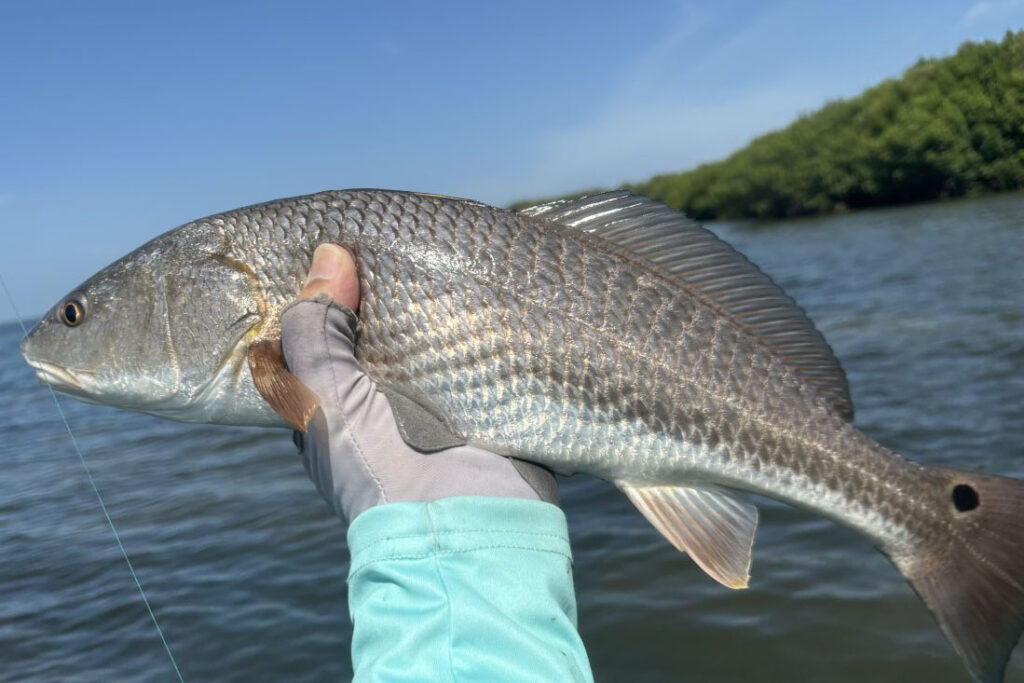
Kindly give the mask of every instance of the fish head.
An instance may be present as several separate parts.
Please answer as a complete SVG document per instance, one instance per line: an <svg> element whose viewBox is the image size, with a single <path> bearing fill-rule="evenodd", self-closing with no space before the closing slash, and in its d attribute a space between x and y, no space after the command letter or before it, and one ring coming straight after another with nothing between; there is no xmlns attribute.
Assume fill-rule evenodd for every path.
<svg viewBox="0 0 1024 683"><path fill-rule="evenodd" d="M98 272L57 302L23 340L20 351L42 381L54 389L85 401L139 411L179 421L229 424L276 425L284 423L260 397L253 384L246 361L247 347L264 322L262 301L251 272L225 255L224 239L213 225L179 228L156 239Z"/></svg>

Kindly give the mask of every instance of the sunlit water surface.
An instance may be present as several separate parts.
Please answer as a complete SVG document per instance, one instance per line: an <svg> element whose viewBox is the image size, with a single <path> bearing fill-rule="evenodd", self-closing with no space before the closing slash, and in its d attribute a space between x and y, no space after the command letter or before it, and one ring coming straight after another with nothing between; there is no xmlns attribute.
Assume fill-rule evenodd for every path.
<svg viewBox="0 0 1024 683"><path fill-rule="evenodd" d="M806 309L835 349L849 374L860 429L916 460L1024 478L1024 197L1018 195L762 225L725 224L714 228L775 278ZM186 425L63 399L64 408L187 681L326 681L350 678L345 532L307 480L286 432ZM967 675L931 617L893 567L859 536L818 517L763 499L750 590L733 592L719 586L660 538L612 485L578 476L561 482L572 532L581 629L598 681L698 681L967 682ZM0 667L0 681L170 681L176 678L50 399L17 353L20 329L0 326ZM1008 681L1024 681L1024 656L1012 661Z"/></svg>

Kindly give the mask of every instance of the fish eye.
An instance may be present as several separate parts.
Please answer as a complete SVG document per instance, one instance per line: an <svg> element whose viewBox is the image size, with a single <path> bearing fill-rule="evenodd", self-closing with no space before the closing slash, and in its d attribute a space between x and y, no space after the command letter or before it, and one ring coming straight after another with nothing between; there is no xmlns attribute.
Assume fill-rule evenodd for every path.
<svg viewBox="0 0 1024 683"><path fill-rule="evenodd" d="M954 506L958 512L967 512L975 509L979 506L980 502L979 496L975 488L967 484L958 484L953 487L951 496Z"/></svg>
<svg viewBox="0 0 1024 683"><path fill-rule="evenodd" d="M62 303L58 311L59 318L66 326L73 327L82 323L86 317L87 309L85 298L81 296L73 296Z"/></svg>

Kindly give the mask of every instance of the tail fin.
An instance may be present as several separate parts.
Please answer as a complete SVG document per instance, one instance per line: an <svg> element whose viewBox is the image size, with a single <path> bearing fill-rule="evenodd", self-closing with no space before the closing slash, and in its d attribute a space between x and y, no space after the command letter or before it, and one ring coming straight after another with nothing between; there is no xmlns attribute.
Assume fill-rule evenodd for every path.
<svg viewBox="0 0 1024 683"><path fill-rule="evenodd" d="M940 491L940 517L947 522L948 537L922 553L890 554L891 558L935 616L944 632L963 659L967 668L979 683L1002 683L1008 659L1024 628L1024 481L932 466Z"/></svg>

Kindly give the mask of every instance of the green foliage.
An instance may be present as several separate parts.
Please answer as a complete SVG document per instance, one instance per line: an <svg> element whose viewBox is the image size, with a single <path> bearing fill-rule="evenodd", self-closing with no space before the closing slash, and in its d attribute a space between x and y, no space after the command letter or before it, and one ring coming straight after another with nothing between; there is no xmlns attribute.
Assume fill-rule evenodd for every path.
<svg viewBox="0 0 1024 683"><path fill-rule="evenodd" d="M1001 42L964 43L951 58L920 60L899 79L887 80L854 98L829 103L814 114L803 116L783 130L764 135L722 161L706 164L688 172L656 176L629 189L658 198L696 218L784 217L1024 188L1024 31L1008 32Z"/></svg>

